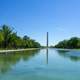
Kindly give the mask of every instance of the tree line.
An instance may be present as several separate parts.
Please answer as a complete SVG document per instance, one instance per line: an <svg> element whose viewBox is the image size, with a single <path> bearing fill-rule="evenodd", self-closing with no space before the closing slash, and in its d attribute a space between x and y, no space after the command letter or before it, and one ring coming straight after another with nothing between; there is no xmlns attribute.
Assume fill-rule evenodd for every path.
<svg viewBox="0 0 80 80"><path fill-rule="evenodd" d="M80 48L80 38L76 37L73 37L68 40L65 40L61 41L56 45L53 47L58 48L68 48L69 49Z"/></svg>
<svg viewBox="0 0 80 80"><path fill-rule="evenodd" d="M16 31L15 33L12 28L6 25L2 25L1 27L0 25L0 48L39 48L41 46L40 43L37 42L26 35L23 37L18 36Z"/></svg>

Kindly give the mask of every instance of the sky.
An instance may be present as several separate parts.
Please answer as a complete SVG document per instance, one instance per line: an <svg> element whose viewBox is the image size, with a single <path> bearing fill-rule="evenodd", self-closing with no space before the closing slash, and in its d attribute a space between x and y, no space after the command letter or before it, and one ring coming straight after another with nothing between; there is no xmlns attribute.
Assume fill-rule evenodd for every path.
<svg viewBox="0 0 80 80"><path fill-rule="evenodd" d="M58 43L58 42L62 40L71 38L72 37L80 37L80 0L0 0L0 26L4 24L5 24L14 28L14 29L17 33L19 36L24 37L22 36L27 35L33 39L34 39L39 42L42 44L40 45L46 45L46 32L49 32L49 45L54 45Z"/></svg>

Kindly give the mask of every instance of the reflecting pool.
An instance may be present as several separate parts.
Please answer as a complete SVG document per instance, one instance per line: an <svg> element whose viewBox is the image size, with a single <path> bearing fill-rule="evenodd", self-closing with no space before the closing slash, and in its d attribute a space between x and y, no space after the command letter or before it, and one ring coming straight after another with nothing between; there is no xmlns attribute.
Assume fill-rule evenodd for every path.
<svg viewBox="0 0 80 80"><path fill-rule="evenodd" d="M80 80L80 51L78 50L72 50L56 49L38 49L38 50L22 51L22 52L0 53L0 80Z"/></svg>

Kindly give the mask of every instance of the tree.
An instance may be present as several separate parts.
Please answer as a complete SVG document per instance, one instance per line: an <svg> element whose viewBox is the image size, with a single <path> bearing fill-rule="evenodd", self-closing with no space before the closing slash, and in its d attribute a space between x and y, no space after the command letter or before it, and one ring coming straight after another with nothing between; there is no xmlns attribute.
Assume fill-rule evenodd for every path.
<svg viewBox="0 0 80 80"><path fill-rule="evenodd" d="M25 39L25 41L30 39L26 34L23 38L24 41Z"/></svg>
<svg viewBox="0 0 80 80"><path fill-rule="evenodd" d="M56 45L54 46L57 48L72 48L70 49L75 48L80 48L80 38L74 37L70 38L69 40L65 40L61 41Z"/></svg>
<svg viewBox="0 0 80 80"><path fill-rule="evenodd" d="M2 43L4 48L6 48L8 46L10 37L12 33L12 29L7 26L8 25L3 25L1 29L0 30L1 34L2 33L3 38L3 42Z"/></svg>
<svg viewBox="0 0 80 80"><path fill-rule="evenodd" d="M40 44L34 40L29 38L26 34L22 39L20 36L18 36L16 32L12 32L14 31L9 27L10 26L4 25L2 27L1 25L0 34L0 48L27 48L40 47Z"/></svg>
<svg viewBox="0 0 80 80"><path fill-rule="evenodd" d="M0 47L2 47L3 37L1 30L0 33Z"/></svg>
<svg viewBox="0 0 80 80"><path fill-rule="evenodd" d="M78 46L78 44L79 38L75 37L72 37L68 42L68 47L71 48L77 48Z"/></svg>

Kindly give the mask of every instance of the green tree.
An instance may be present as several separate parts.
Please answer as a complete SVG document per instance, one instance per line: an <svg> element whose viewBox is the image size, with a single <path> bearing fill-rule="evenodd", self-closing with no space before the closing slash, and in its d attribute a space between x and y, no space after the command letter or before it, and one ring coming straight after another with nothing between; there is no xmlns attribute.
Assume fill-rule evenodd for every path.
<svg viewBox="0 0 80 80"><path fill-rule="evenodd" d="M3 39L2 43L4 48L6 48L8 46L10 39L10 37L12 33L12 29L7 26L8 25L3 25L1 29L0 30L1 34L2 32Z"/></svg>
<svg viewBox="0 0 80 80"><path fill-rule="evenodd" d="M16 32L13 32L13 28L12 30L9 26L6 25L2 25L4 26L1 26L0 31L0 48L29 48L40 47L40 44L34 40L29 38L26 34L22 39L20 36L18 36Z"/></svg>
<svg viewBox="0 0 80 80"><path fill-rule="evenodd" d="M80 38L74 37L70 38L72 39L60 41L57 45L54 46L57 48L72 48L70 49L75 48L80 48Z"/></svg>

